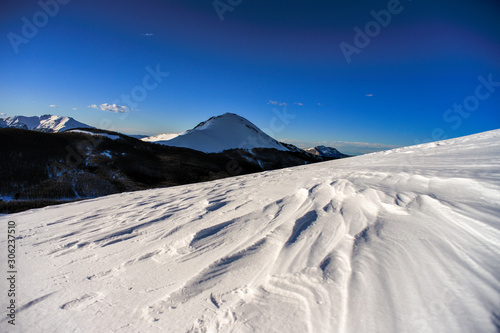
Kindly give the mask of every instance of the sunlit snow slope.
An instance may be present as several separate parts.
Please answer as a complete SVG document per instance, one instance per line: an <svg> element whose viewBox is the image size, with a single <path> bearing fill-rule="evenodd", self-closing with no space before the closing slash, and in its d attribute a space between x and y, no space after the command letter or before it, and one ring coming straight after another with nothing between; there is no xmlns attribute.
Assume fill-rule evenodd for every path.
<svg viewBox="0 0 500 333"><path fill-rule="evenodd" d="M15 220L18 226L18 311L16 327L8 326L5 315L0 324L2 332L280 332L496 332L500 326L500 130L466 137L345 159L186 186L121 194L1 217L2 248L6 249L6 221ZM6 278L1 278L1 290L6 290ZM6 309L6 299L3 295L0 306ZM0 251L5 264L6 251Z"/></svg>

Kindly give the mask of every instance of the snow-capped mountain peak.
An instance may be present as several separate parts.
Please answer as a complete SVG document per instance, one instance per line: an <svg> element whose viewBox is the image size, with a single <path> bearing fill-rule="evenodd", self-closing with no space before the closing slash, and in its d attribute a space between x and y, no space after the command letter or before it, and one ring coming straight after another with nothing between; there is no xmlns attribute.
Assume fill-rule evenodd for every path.
<svg viewBox="0 0 500 333"><path fill-rule="evenodd" d="M53 133L65 131L74 128L93 128L93 127L75 120L70 117L46 114L41 116L14 116L6 118L0 118L0 127L18 128Z"/></svg>
<svg viewBox="0 0 500 333"><path fill-rule="evenodd" d="M189 130L171 139L163 141L155 141L158 143L172 146L189 148L209 153L219 152L230 149L274 148L279 150L286 151L290 150L284 145L266 134L255 125L246 119L234 113L226 113L219 116L212 117ZM153 141L147 139L143 141Z"/></svg>

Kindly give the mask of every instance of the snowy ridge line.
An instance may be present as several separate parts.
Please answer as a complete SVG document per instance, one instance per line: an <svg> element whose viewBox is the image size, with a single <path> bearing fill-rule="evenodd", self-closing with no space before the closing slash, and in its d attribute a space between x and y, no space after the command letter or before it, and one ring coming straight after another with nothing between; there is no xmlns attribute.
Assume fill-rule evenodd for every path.
<svg viewBox="0 0 500 333"><path fill-rule="evenodd" d="M165 331L272 332L413 332L417 331L494 332L500 304L500 269L497 264L500 250L500 161L495 157L500 155L500 130L433 144L420 145L386 154L380 153L172 188L127 193L9 215L18 225L19 245L26 254L20 259L24 290L20 305L32 304L23 310L23 331L117 330L159 332ZM409 151L416 155L410 168L402 169ZM0 329L7 327L3 320Z"/></svg>
<svg viewBox="0 0 500 333"><path fill-rule="evenodd" d="M14 116L6 118L0 118L0 128L5 127L18 128L53 133L61 132L73 128L94 128L86 124L77 121L71 117L52 115L44 115L40 116L33 116L29 117L23 116Z"/></svg>

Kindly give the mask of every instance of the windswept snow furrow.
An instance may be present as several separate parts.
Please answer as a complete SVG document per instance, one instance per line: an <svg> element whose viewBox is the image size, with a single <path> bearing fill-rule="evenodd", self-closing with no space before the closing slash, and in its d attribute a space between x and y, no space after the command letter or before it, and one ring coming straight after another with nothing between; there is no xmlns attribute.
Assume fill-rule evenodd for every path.
<svg viewBox="0 0 500 333"><path fill-rule="evenodd" d="M470 302L460 303L459 299L465 296L465 292L457 289L456 285L467 286L465 290L473 290L476 295L482 294L481 298L490 297L500 287L498 277L492 278L491 272L496 271L489 261L484 259L484 246L493 245L493 241L480 236L487 234L479 231L465 230L459 226L464 222L464 216L448 210L449 208L431 197L421 196L419 200L419 213L401 220L396 220L394 215L385 215L385 219L378 222L383 228L376 230L369 228L364 232L364 242L358 242L352 259L354 272L365 272L366 276L378 275L378 280L367 280L359 273L354 276L350 285L351 294L350 313L358 313L370 308L379 308L381 312L376 317L388 315L398 311L402 317L389 324L397 330L411 332L422 328L439 327L443 330L460 330L457 315L472 315L477 310ZM352 322L347 332L353 332L382 329L387 323L377 326L374 315L368 323ZM390 300L408 299L408 305L403 309L398 309L398 303L391 303L386 300L382 301L377 293L372 291L385 290ZM412 290L396 288L400 280L418 288L421 293L415 294ZM468 329L485 327L484 318L467 322ZM424 314L414 318L413 314L418 313L418 309L425 309ZM352 301L359 297L365 297L365 302L361 303ZM400 233L406 229L412 233ZM496 240L500 237L496 229ZM433 267L424 271L422 267ZM472 277L466 271L475 273ZM475 281L475 286L470 285L471 281ZM366 290L361 296L360 290ZM447 291L446 296L441 292Z"/></svg>
<svg viewBox="0 0 500 333"><path fill-rule="evenodd" d="M63 304L59 307L64 310L77 310L83 308L88 307L98 302L101 295L97 293L89 293L91 294L86 294L78 298Z"/></svg>
<svg viewBox="0 0 500 333"><path fill-rule="evenodd" d="M299 237L304 232L316 221L318 216L316 212L317 211L310 211L295 221L295 223L293 227L292 233L289 238L284 245L289 246L296 242Z"/></svg>
<svg viewBox="0 0 500 333"><path fill-rule="evenodd" d="M198 247L199 244L203 242L206 238L213 237L217 236L217 234L233 223L235 222L233 221L227 221L229 222L224 222L219 224L202 230L198 232L194 235L193 239L190 244L190 246L194 247Z"/></svg>
<svg viewBox="0 0 500 333"><path fill-rule="evenodd" d="M494 325L496 328L497 332L500 332L500 304L498 304L498 310L492 313L492 321Z"/></svg>

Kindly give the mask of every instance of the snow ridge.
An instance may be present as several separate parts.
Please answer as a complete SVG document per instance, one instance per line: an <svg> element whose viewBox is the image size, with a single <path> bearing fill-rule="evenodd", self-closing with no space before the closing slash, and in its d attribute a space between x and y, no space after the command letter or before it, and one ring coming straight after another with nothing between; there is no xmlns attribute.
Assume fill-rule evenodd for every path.
<svg viewBox="0 0 500 333"><path fill-rule="evenodd" d="M26 117L28 116L14 116L6 118L0 118L0 128L3 127L18 128L53 133L60 132L74 128L93 128L93 127L77 121L71 117L52 115L46 114L48 115Z"/></svg>

